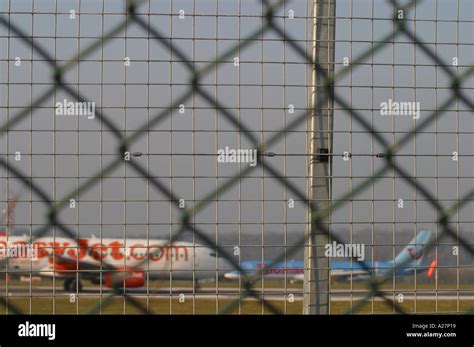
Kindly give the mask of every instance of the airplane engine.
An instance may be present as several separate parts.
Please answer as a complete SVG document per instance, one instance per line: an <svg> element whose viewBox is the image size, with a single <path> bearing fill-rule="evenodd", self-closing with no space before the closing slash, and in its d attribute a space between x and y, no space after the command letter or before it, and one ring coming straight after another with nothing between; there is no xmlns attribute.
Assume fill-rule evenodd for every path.
<svg viewBox="0 0 474 347"><path fill-rule="evenodd" d="M118 268L113 271L105 273L105 285L111 289L115 284L119 287L143 287L145 283L145 272L141 269L136 269L127 267L125 268Z"/></svg>
<svg viewBox="0 0 474 347"><path fill-rule="evenodd" d="M57 263L50 266L50 267L52 275L54 276L54 274L61 275L70 276L74 274L78 269L78 267L76 264L66 263Z"/></svg>

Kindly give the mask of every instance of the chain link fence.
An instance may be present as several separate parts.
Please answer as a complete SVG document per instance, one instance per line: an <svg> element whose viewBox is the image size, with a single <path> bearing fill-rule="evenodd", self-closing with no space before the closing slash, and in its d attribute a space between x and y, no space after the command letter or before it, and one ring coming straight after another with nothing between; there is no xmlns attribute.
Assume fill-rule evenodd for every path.
<svg viewBox="0 0 474 347"><path fill-rule="evenodd" d="M474 68L468 65L460 74L456 65L443 60L431 44L424 43L412 29L415 22L410 15L419 1L402 2L391 0L393 30L381 39L371 43L369 48L342 66L338 66L334 75L327 76L319 61L313 61L304 45L311 39L294 37L280 25L291 13L289 5L282 1L261 0L262 13L254 16L253 20L261 20L262 26L238 40L238 45L229 45L213 61L199 63L191 58L189 52L174 44L167 34L159 31L146 15L150 1L128 1L124 4L125 12L124 20L116 23L99 38L91 40L68 60L59 63L50 48L40 44L12 20L11 12L7 11L1 14L0 21L8 40L16 38L32 49L34 55L48 66L53 86L41 86L30 105L9 116L0 128L0 137L12 136L11 129L32 117L46 101L60 92L77 101L87 103L89 99L68 81L68 75L81 62L92 56L106 44L124 33L130 26L169 53L180 62L181 72L188 76L182 86L186 90L174 102L161 109L133 132L127 133L114 120L114 111L99 107L95 111L95 120L100 126L100 131L107 131L115 146L115 155L94 174L82 179L77 189L57 198L20 168L12 158L13 154L2 149L0 164L8 173L8 177L17 179L47 206L47 223L31 231L32 241L45 235L53 229L80 245L81 239L76 231L67 223L62 221L62 215L79 195L95 189L101 181L119 167L125 166L146 182L149 187L163 195L180 216L179 228L169 238L170 245L188 233L214 250L241 273L245 273L238 258L227 248L220 245L206 233L195 219L211 203L230 190L242 180L252 176L252 170L261 169L278 182L297 200L302 202L311 213L311 233L327 233L334 242L343 243L342 239L333 233L323 220L373 185L391 170L425 200L435 212L439 233L425 248L428 253L447 237L452 237L465 253L474 255L473 245L453 225L451 218L462 208L472 203L474 192L470 176L471 187L446 209L436 196L396 161L401 148L446 113L454 103L461 103L471 118L474 110L471 87L464 87L464 82L473 76ZM308 66L315 66L323 81L321 86L334 102L334 108L342 112L363 132L368 133L381 151L369 154L384 162L373 174L362 179L345 194L331 200L329 209L320 210L316 201L309 201L306 191L269 163L274 154L268 150L288 134L305 124L313 110L306 107L297 109L282 127L263 140L230 109L211 93L203 81L222 63L240 64L234 58L256 42L266 40L283 42ZM255 167L249 166L223 180L190 207L180 208L182 196L175 194L166 181L138 162L142 153L133 152L132 147L148 132L167 121L190 100L196 97L200 97L240 134L251 147L257 149L259 161ZM428 115L424 115L412 130L404 133L391 144L360 110L354 109L348 101L338 93L337 83L358 68L370 62L370 58L386 46L395 43L400 38L404 38L427 56L431 62L445 74L449 96ZM286 312L257 288L256 283L264 280L264 268L255 273L240 278L241 289L236 297L218 309L219 313L233 312L247 298L252 298L262 305L262 312L282 313ZM349 307L345 313L357 313L367 303L379 298L396 312L406 312L405 308L394 298L388 297L381 287L394 274L369 278L367 282L369 289L364 298ZM141 313L156 313L148 303L144 303L120 287L119 281L115 281L111 291L103 294L86 312L93 314L101 312L119 295ZM289 260L305 246L305 235L289 248L271 260L276 263ZM1 295L0 302L9 313L27 313L5 295ZM119 271L102 259L101 273ZM369 275L371 269L355 257L353 261L359 263ZM330 163L343 154L327 153ZM315 154L304 153L304 159L315 159ZM188 16L183 12L167 14L171 16ZM65 12L63 16L74 16L73 12ZM306 14L300 17L305 21L310 17ZM462 311L472 312L472 307ZM87 249L92 256L94 250ZM5 265L8 258L1 260ZM105 59L99 55L98 61Z"/></svg>

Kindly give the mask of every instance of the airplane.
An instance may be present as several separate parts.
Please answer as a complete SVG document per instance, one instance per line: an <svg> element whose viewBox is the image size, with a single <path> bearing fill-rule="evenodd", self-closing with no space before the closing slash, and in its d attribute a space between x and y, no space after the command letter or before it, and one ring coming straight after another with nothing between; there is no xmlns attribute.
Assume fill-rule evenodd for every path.
<svg viewBox="0 0 474 347"><path fill-rule="evenodd" d="M9 202L3 214L7 216L4 230L0 235L0 265L3 273L18 275L27 275L58 278L64 280L64 291L79 292L83 289L81 279L88 280L95 284L103 283L106 287L143 287L147 279L193 280L198 287L198 280L210 279L222 276L231 269L230 264L215 251L207 246L189 242L176 241L169 245L169 240L157 239L138 239L102 238L91 237L75 240L63 237L40 237L30 243L30 236L9 236L7 231L12 230L14 202Z"/></svg>
<svg viewBox="0 0 474 347"><path fill-rule="evenodd" d="M415 271L422 272L429 271L433 264L428 267L422 267L421 264L424 257L424 247L428 242L432 234L431 230L421 230L406 246L396 257L394 261L372 262L366 262L365 264L369 271L365 270L363 265L356 261L332 261L330 264L330 276L337 280L366 280L370 276L390 273L399 276L413 275ZM245 261L240 263L245 275L255 275L258 271L262 271L263 275L267 278L280 279L287 279L291 281L303 281L304 275L304 261L298 261L277 262L267 261L261 262L257 261ZM224 274L224 279L235 280L240 278L240 272L237 270Z"/></svg>

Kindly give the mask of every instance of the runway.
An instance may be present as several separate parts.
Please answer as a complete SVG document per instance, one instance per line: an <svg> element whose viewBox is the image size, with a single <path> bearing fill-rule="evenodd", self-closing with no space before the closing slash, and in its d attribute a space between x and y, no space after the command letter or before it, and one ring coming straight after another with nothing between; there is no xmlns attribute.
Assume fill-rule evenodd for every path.
<svg viewBox="0 0 474 347"><path fill-rule="evenodd" d="M175 287L170 290L170 288L129 288L114 295L121 298L124 294L138 298L177 299L181 297L212 300L223 299L235 299L242 295L246 291L233 288L201 288L196 290L188 287ZM474 300L474 291L464 290L459 292L452 290L440 290L436 291L419 289L415 294L413 291L382 291L385 297L393 300L397 300L400 294L403 294L403 300L453 300L457 301ZM72 294L59 287L47 286L33 286L31 289L27 286L8 286L8 292L5 286L0 286L0 297L13 297L17 298L26 297L42 298L61 297L68 297ZM254 288L255 292L259 295L271 300L280 301L301 301L303 296L301 288ZM365 290L358 289L350 291L343 289L331 290L330 296L332 301L336 302L341 301L357 301L366 298L369 292ZM86 286L79 294L80 297L93 298L99 298L110 294L114 291L109 288L100 288L92 286ZM378 301L382 301L382 297L374 297L373 300ZM248 297L247 300L256 300L256 298Z"/></svg>

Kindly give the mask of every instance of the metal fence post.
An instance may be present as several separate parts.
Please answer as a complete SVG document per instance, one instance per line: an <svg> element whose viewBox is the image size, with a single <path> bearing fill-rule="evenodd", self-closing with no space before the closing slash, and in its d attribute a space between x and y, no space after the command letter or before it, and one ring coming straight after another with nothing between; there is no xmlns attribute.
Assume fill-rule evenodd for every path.
<svg viewBox="0 0 474 347"><path fill-rule="evenodd" d="M308 139L309 164L308 173L308 197L318 209L325 209L329 207L329 201L331 194L331 183L330 179L331 171L332 151L333 103L330 98L325 99L325 92L323 86L323 76L317 72L315 65L311 64L309 74L310 86L309 90ZM303 309L305 314L329 314L329 288L330 284L329 269L329 259L324 256L324 247L329 241L329 235L317 228L311 222L314 210L308 209L308 221L306 233L304 287L304 302ZM311 0L311 37L309 51L313 61L318 62L323 70L329 75L334 71L334 64L335 0ZM329 226L330 214L321 222Z"/></svg>

